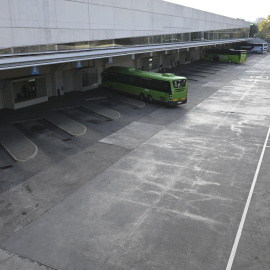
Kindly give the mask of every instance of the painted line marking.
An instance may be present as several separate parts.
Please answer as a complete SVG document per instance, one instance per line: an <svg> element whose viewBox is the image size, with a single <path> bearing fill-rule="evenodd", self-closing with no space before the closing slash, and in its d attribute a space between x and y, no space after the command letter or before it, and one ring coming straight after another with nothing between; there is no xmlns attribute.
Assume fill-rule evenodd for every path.
<svg viewBox="0 0 270 270"><path fill-rule="evenodd" d="M259 161L257 167L253 180L249 193L244 210L242 216L241 220L236 236L231 252L226 269L227 270L231 270L236 253L237 249L240 239L244 225L247 214L251 200L254 190L257 180L263 158L269 137L270 131L270 126L268 130L268 131L264 144Z"/></svg>
<svg viewBox="0 0 270 270"><path fill-rule="evenodd" d="M96 97L92 98L89 98L85 99L86 101L97 100L101 99L105 99L108 97Z"/></svg>
<svg viewBox="0 0 270 270"><path fill-rule="evenodd" d="M250 76L250 78L259 79L267 79L270 77L266 76Z"/></svg>

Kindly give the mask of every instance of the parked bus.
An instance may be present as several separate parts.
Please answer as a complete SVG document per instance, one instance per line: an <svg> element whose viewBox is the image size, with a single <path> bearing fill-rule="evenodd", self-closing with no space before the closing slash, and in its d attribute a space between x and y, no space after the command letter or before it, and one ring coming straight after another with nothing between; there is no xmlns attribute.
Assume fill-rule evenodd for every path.
<svg viewBox="0 0 270 270"><path fill-rule="evenodd" d="M243 50L245 50L249 53L258 53L260 54L267 53L268 49L268 44L266 43L247 43L243 44L239 44L239 48Z"/></svg>
<svg viewBox="0 0 270 270"><path fill-rule="evenodd" d="M233 63L237 63L246 62L246 58L247 54L246 50L241 50L225 49L221 50L215 49L207 49L206 52L205 60L212 61L216 61Z"/></svg>
<svg viewBox="0 0 270 270"><path fill-rule="evenodd" d="M146 100L150 103L157 101L165 103L169 105L176 105L183 104L187 102L187 78L169 73L157 73L139 70L134 68L121 67L113 66L115 67L110 67L104 70L102 74L102 87L108 88L114 91L126 92L127 93L139 96L142 101Z"/></svg>

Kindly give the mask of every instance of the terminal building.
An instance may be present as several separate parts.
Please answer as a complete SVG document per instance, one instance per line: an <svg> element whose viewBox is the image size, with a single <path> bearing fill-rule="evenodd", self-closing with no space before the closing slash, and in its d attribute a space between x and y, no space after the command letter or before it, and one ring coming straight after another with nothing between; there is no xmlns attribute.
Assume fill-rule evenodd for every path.
<svg viewBox="0 0 270 270"><path fill-rule="evenodd" d="M85 91L97 88L101 81L101 72L106 68L113 65L141 68L151 71L158 71L161 64L166 70L175 65L189 63L200 59L205 49L213 47L229 48L236 43L245 41L249 39L249 23L243 20L231 18L159 0L13 0L1 0L0 29L0 108L18 109L47 101L51 97L74 91Z"/></svg>

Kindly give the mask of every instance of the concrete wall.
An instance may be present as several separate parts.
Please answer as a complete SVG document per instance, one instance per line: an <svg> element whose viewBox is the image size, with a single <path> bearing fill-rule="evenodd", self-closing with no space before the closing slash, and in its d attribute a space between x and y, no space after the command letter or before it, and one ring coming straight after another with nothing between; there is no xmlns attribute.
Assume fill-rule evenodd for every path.
<svg viewBox="0 0 270 270"><path fill-rule="evenodd" d="M242 21L170 3L160 0L1 0L0 25L0 48L64 43L93 40L102 40L129 37L157 35L190 32L216 30L249 27L249 23Z"/></svg>
<svg viewBox="0 0 270 270"><path fill-rule="evenodd" d="M1 91L0 97L2 98L2 107L0 107L0 109L3 108L8 108L13 109L14 107L14 99L12 90L12 86L11 82L2 82L0 91ZM6 85L3 87L4 83Z"/></svg>

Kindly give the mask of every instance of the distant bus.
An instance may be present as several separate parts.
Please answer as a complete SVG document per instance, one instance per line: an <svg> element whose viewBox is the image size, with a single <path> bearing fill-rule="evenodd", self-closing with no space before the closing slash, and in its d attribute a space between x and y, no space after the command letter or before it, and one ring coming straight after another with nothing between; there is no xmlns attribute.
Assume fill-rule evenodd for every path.
<svg viewBox="0 0 270 270"><path fill-rule="evenodd" d="M258 53L260 54L267 53L268 49L268 44L266 43L247 43L245 44L239 44L239 48L245 50L249 53Z"/></svg>
<svg viewBox="0 0 270 270"><path fill-rule="evenodd" d="M212 61L216 61L233 63L237 63L246 62L246 58L247 54L246 50L241 50L225 49L221 50L215 49L209 49L207 50L206 51L205 60Z"/></svg>
<svg viewBox="0 0 270 270"><path fill-rule="evenodd" d="M187 78L168 73L157 73L139 70L134 68L120 67L115 66L105 69L102 73L102 87L108 88L114 91L126 92L127 93L139 96L139 98L143 101L147 100L150 104L154 101L158 101L170 105L177 105L187 103Z"/></svg>

